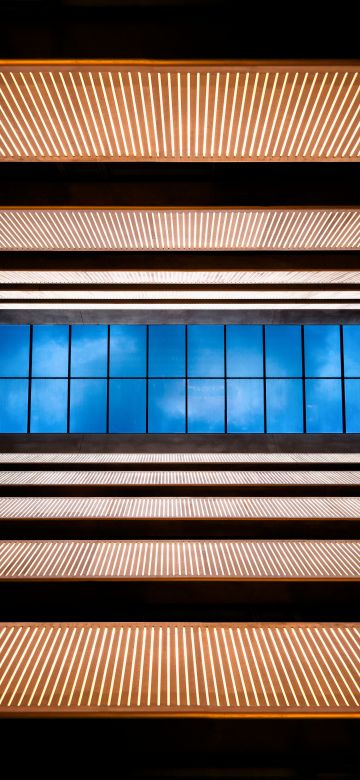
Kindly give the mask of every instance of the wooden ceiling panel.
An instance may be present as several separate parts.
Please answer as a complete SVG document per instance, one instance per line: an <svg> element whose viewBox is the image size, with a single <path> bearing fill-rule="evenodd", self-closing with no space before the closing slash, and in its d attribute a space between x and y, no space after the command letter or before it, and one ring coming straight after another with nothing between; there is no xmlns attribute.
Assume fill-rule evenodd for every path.
<svg viewBox="0 0 360 780"><path fill-rule="evenodd" d="M0 65L0 159L10 161L88 161L92 160L151 161L354 161L360 155L358 122L359 104L358 66L353 63L260 62L238 63L213 62L57 61L3 61Z"/></svg>
<svg viewBox="0 0 360 780"><path fill-rule="evenodd" d="M359 712L357 655L359 648L359 633L357 624L251 623L247 624L155 623L80 623L0 624L0 711L2 715L78 716L95 715L166 715L269 716L351 716Z"/></svg>

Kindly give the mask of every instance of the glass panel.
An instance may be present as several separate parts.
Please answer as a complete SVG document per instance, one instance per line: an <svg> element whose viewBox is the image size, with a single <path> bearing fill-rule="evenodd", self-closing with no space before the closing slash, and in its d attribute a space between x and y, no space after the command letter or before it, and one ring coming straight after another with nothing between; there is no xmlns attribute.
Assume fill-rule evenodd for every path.
<svg viewBox="0 0 360 780"><path fill-rule="evenodd" d="M342 414L342 403L341 380L337 379L306 379L306 420L308 433L341 433L343 429Z"/></svg>
<svg viewBox="0 0 360 780"><path fill-rule="evenodd" d="M33 330L32 371L32 376L45 377L67 377L68 373L68 347L69 329L67 325L34 325Z"/></svg>
<svg viewBox="0 0 360 780"><path fill-rule="evenodd" d="M224 381L216 379L192 379L188 381L188 433L223 433L225 428L224 423L225 411L224 398Z"/></svg>
<svg viewBox="0 0 360 780"><path fill-rule="evenodd" d="M270 325L265 327L266 351L266 372L267 376L278 377L302 377L302 371L301 326Z"/></svg>
<svg viewBox="0 0 360 780"><path fill-rule="evenodd" d="M149 405L148 414L148 429L149 433L184 433L186 429L185 416L185 379L155 379L148 382L148 401Z"/></svg>
<svg viewBox="0 0 360 780"><path fill-rule="evenodd" d="M30 329L30 325L0 325L0 376L9 377L26 377L29 373L29 355Z"/></svg>
<svg viewBox="0 0 360 780"><path fill-rule="evenodd" d="M356 379L345 380L345 397L346 419L346 433L360 433L360 380Z"/></svg>
<svg viewBox="0 0 360 780"><path fill-rule="evenodd" d="M158 377L184 377L186 372L185 369L185 326L181 325L151 325L149 328L149 376Z"/></svg>
<svg viewBox="0 0 360 780"><path fill-rule="evenodd" d="M259 377L263 376L263 343L262 326L254 325L231 325L226 327L227 359L227 376L232 377Z"/></svg>
<svg viewBox="0 0 360 780"><path fill-rule="evenodd" d="M349 376L360 377L360 325L347 325L343 327L344 357L344 370L345 376Z"/></svg>
<svg viewBox="0 0 360 780"><path fill-rule="evenodd" d="M264 395L263 380L259 379L229 379L227 382L227 427L228 433L260 433L264 432Z"/></svg>
<svg viewBox="0 0 360 780"><path fill-rule="evenodd" d="M67 433L67 406L68 384L67 379L33 379L31 389L31 420L30 429L32 433Z"/></svg>
<svg viewBox="0 0 360 780"><path fill-rule="evenodd" d="M0 379L0 433L27 433L28 404L28 379Z"/></svg>
<svg viewBox="0 0 360 780"><path fill-rule="evenodd" d="M107 326L101 325L73 325L72 330L71 359L71 376L86 377L102 377L107 375Z"/></svg>
<svg viewBox="0 0 360 780"><path fill-rule="evenodd" d="M109 391L109 433L146 433L146 379L111 379Z"/></svg>
<svg viewBox="0 0 360 780"><path fill-rule="evenodd" d="M106 433L107 380L94 379L71 379L70 398L70 433Z"/></svg>
<svg viewBox="0 0 360 780"><path fill-rule="evenodd" d="M341 376L340 341L340 329L338 325L309 325L304 327L305 365L305 370L306 376L313 377L336 377Z"/></svg>
<svg viewBox="0 0 360 780"><path fill-rule="evenodd" d="M214 325L188 325L188 376L195 377L224 377L224 326Z"/></svg>
<svg viewBox="0 0 360 780"><path fill-rule="evenodd" d="M303 433L303 412L302 379L268 379L266 385L267 433Z"/></svg>
<svg viewBox="0 0 360 780"><path fill-rule="evenodd" d="M110 376L127 377L146 377L146 352L147 330L146 325L112 325L110 328Z"/></svg>

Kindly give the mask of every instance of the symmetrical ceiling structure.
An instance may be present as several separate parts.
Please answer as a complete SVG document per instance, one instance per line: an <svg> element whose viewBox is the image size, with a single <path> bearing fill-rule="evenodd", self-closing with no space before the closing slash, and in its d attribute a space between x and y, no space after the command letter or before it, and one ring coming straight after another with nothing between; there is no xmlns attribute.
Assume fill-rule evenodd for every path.
<svg viewBox="0 0 360 780"><path fill-rule="evenodd" d="M360 578L359 543L354 539L360 516L358 438L345 434L327 437L252 435L227 445L226 437L159 436L87 437L83 434L0 436L0 586L12 597L3 599L6 618L0 626L0 715L94 715L283 717L352 717L359 714L359 626L352 621L355 588ZM35 195L0 205L0 318L2 323L72 322L261 322L264 309L268 322L359 323L359 283L360 211L344 189L332 192L323 203L309 191L301 203L287 192L270 206L260 189L247 205L242 171L262 166L264 181L270 168L301 167L350 169L360 156L358 66L355 62L313 61L26 61L0 61L0 161L35 172L49 164L63 170L126 164L128 179L105 204L83 202L67 178L63 203ZM210 179L208 202L194 202L187 178L179 199L164 198L158 203L141 201L141 181L136 172L154 162L160 179L168 163L191 172L196 163L216 168L235 166L240 197L220 203ZM102 588L128 588L125 599L114 589L106 600Z"/></svg>

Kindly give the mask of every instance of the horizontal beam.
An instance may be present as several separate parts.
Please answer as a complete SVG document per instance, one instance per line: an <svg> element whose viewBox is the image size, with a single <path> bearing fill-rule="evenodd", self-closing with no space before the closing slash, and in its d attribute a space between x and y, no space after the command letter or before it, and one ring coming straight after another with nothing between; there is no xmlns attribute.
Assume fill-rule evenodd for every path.
<svg viewBox="0 0 360 780"><path fill-rule="evenodd" d="M270 717L279 716L353 716L359 714L356 656L358 649L358 630L355 624L173 624L80 624L0 624L2 672L0 684L0 713L8 715L74 716L99 715L200 715Z"/></svg>
<svg viewBox="0 0 360 780"><path fill-rule="evenodd" d="M89 459L93 463L99 458L106 462L119 458L119 462L123 462L124 455L131 462L141 463L148 459L154 462L163 458L165 462L190 462L200 457L200 462L214 463L214 459L230 458L233 463L250 462L261 463L268 459L275 463L288 458L295 463L299 452L301 458L322 462L327 452L331 461L338 462L345 458L348 463L359 463L360 443L360 434L238 434L191 434L187 435L155 434L118 434L0 434L0 452L4 453L1 457L7 459L19 458L20 462L27 457L51 457L59 458L60 463L64 457Z"/></svg>
<svg viewBox="0 0 360 780"><path fill-rule="evenodd" d="M105 324L109 323L148 324L150 318L152 323L161 324L315 324L360 324L360 305L352 302L322 303L309 302L305 303L287 303L270 301L263 304L243 302L236 305L222 302L212 303L197 303L183 302L180 309L179 304L153 303L122 304L121 308L113 303L93 303L85 302L74 304L69 309L69 303L55 303L49 309L49 303L22 303L21 309L17 303L0 303L0 323L21 324L25 321L30 324Z"/></svg>
<svg viewBox="0 0 360 780"><path fill-rule="evenodd" d="M105 61L101 62L4 62L0 64L0 103L2 118L0 133L0 156L3 161L88 161L92 160L210 162L258 161L295 162L311 161L331 162L356 160L359 153L356 104L359 89L357 81L358 67L356 63L275 62L271 63L182 63Z"/></svg>

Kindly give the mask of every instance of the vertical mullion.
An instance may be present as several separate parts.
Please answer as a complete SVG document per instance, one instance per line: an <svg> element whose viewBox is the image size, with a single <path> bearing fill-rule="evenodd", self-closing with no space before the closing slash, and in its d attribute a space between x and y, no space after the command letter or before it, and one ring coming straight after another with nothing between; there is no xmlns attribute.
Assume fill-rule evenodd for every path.
<svg viewBox="0 0 360 780"><path fill-rule="evenodd" d="M305 347L304 330L304 326L302 323L301 328L301 340L302 362L302 378L303 400L303 432L305 433L307 432L306 421L306 390L305 367Z"/></svg>
<svg viewBox="0 0 360 780"><path fill-rule="evenodd" d="M27 432L30 433L31 413L31 402L32 368L32 362L33 340L33 325L30 325L29 340L29 359L28 382L28 404L27 427Z"/></svg>
<svg viewBox="0 0 360 780"><path fill-rule="evenodd" d="M149 412L148 408L149 396L149 323L146 326L146 433L148 433L148 424Z"/></svg>
<svg viewBox="0 0 360 780"><path fill-rule="evenodd" d="M185 324L185 432L188 433L188 326L189 325Z"/></svg>
<svg viewBox="0 0 360 780"><path fill-rule="evenodd" d="M107 328L107 395L106 404L107 402L106 411L106 433L109 433L109 394L110 386L109 382L110 370L110 326L108 323Z"/></svg>
<svg viewBox="0 0 360 780"><path fill-rule="evenodd" d="M67 433L71 432L70 431L70 394L71 372L71 353L72 331L72 326L70 323L68 331L68 386L67 409Z"/></svg>
<svg viewBox="0 0 360 780"><path fill-rule="evenodd" d="M265 329L265 325L262 325L262 329L263 351L263 387L264 409L264 432L267 433L267 419L266 398L267 393L266 388L266 348Z"/></svg>
<svg viewBox="0 0 360 780"><path fill-rule="evenodd" d="M224 421L225 427L225 433L227 433L227 327L225 323L224 325L224 382L224 413L225 417Z"/></svg>
<svg viewBox="0 0 360 780"><path fill-rule="evenodd" d="M341 367L341 380L342 402L342 423L343 433L346 433L346 416L345 393L345 382L344 359L344 351L343 330L343 326L341 323L340 328L340 345Z"/></svg>

